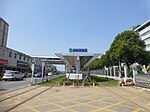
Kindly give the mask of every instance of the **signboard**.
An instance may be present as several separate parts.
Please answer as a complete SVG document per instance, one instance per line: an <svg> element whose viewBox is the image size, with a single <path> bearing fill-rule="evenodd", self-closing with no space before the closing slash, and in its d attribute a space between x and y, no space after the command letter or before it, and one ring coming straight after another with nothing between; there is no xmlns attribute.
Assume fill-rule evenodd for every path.
<svg viewBox="0 0 150 112"><path fill-rule="evenodd" d="M29 64L25 62L19 61L17 61L17 66L22 67L29 67Z"/></svg>
<svg viewBox="0 0 150 112"><path fill-rule="evenodd" d="M0 59L0 63L1 65L8 64L8 60Z"/></svg>
<svg viewBox="0 0 150 112"><path fill-rule="evenodd" d="M71 74L67 73L66 76L66 78L68 78L72 80L81 80L83 75L82 74L70 73Z"/></svg>
<svg viewBox="0 0 150 112"><path fill-rule="evenodd" d="M69 52L88 52L88 50L86 49L75 49L71 48L70 47Z"/></svg>

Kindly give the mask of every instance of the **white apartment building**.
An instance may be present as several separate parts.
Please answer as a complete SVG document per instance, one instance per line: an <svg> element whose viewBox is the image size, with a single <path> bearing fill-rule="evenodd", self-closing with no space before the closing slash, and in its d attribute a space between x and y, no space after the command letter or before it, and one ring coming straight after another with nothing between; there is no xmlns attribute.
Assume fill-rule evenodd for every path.
<svg viewBox="0 0 150 112"><path fill-rule="evenodd" d="M150 20L147 21L141 25L134 29L134 31L139 33L141 39L145 42L146 46L146 50L150 52Z"/></svg>

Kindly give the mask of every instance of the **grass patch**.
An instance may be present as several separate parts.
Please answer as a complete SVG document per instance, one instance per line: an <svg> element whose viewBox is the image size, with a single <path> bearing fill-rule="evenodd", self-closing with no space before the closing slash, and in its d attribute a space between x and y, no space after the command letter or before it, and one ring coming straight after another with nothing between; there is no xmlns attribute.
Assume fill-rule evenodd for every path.
<svg viewBox="0 0 150 112"><path fill-rule="evenodd" d="M103 77L96 76L92 75L91 78L91 79L96 81L98 86L117 86L118 84L118 80L115 80L111 78Z"/></svg>
<svg viewBox="0 0 150 112"><path fill-rule="evenodd" d="M55 78L51 80L50 80L47 82L39 83L39 85L50 86L57 86L62 85L63 81L65 80L65 76L60 76L62 77Z"/></svg>
<svg viewBox="0 0 150 112"><path fill-rule="evenodd" d="M103 77L93 76L92 74L91 79L93 81L86 81L84 82L85 86L92 86L93 84L93 83L97 86L117 86L118 84L118 80L116 80L109 78ZM59 86L63 85L63 81L65 84L66 85L73 85L73 83L78 86L81 86L83 81L81 79L80 81L72 80L67 81L65 77L66 76L61 76L61 77L50 80L47 82L39 83L39 85L48 86Z"/></svg>

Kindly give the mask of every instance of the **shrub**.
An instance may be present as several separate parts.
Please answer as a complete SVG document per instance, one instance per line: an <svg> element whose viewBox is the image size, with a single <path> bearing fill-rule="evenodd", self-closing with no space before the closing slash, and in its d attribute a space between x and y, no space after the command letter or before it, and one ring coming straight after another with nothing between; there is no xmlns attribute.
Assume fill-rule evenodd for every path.
<svg viewBox="0 0 150 112"><path fill-rule="evenodd" d="M64 81L64 84L67 85L73 85L73 81Z"/></svg>
<svg viewBox="0 0 150 112"><path fill-rule="evenodd" d="M148 68L147 67L147 71L150 75L150 64Z"/></svg>
<svg viewBox="0 0 150 112"><path fill-rule="evenodd" d="M93 83L96 85L94 86L98 85L98 82L94 80L90 81L86 81L84 82L84 86L93 86Z"/></svg>
<svg viewBox="0 0 150 112"><path fill-rule="evenodd" d="M92 84L88 81L85 81L84 84L84 86L90 86Z"/></svg>
<svg viewBox="0 0 150 112"><path fill-rule="evenodd" d="M95 86L98 86L98 82L97 81L93 79L91 82L91 84L92 86L94 82Z"/></svg>

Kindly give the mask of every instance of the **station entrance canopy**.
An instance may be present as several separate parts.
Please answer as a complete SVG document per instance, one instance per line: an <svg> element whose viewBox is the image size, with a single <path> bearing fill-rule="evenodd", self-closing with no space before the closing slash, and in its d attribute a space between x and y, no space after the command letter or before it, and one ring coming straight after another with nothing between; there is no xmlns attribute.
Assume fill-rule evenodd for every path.
<svg viewBox="0 0 150 112"><path fill-rule="evenodd" d="M62 61L63 60L66 65L66 72L72 72L69 70L76 70L76 73L80 73L80 70L86 67L101 55L101 54L84 53L71 52L69 53L56 53L55 55L59 57Z"/></svg>

